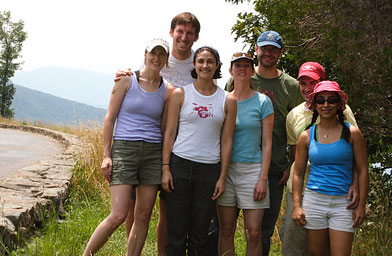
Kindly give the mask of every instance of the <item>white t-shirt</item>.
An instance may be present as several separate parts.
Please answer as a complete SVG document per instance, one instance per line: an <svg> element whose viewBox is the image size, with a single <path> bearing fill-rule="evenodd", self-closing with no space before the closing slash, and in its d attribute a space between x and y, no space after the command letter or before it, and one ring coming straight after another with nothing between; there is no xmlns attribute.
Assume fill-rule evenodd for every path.
<svg viewBox="0 0 392 256"><path fill-rule="evenodd" d="M173 147L173 153L182 158L196 162L202 163L213 164L220 162L220 140L223 123L226 115L224 109L227 94L224 90L217 86L217 90L213 95L207 96L201 94L195 89L193 84L190 84L184 87L184 102L181 108L179 118L179 128L178 135Z"/></svg>
<svg viewBox="0 0 392 256"><path fill-rule="evenodd" d="M184 60L179 60L175 58L172 54L170 54L168 64L168 66L165 66L161 71L161 76L167 81L172 84L176 87L182 87L189 84L193 83L197 80L193 78L192 79L191 72L194 68L193 63L194 52L192 50L192 53L190 57Z"/></svg>

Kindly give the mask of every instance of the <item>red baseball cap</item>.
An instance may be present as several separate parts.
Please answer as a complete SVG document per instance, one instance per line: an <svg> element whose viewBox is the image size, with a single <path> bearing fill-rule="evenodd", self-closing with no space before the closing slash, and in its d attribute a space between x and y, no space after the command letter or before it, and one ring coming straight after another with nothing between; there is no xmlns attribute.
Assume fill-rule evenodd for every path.
<svg viewBox="0 0 392 256"><path fill-rule="evenodd" d="M334 92L338 93L339 96L341 101L340 102L340 108L345 111L345 106L347 102L347 96L345 92L341 90L339 85L337 82L333 81L320 81L322 82L317 83L315 87L313 92L309 96L309 101L310 103L308 107L313 110L315 104L314 99L317 94L321 92L328 91Z"/></svg>
<svg viewBox="0 0 392 256"><path fill-rule="evenodd" d="M302 64L299 70L299 74L297 80L301 79L300 78L300 77L305 76L309 77L315 80L325 80L326 78L325 71L324 69L319 63L315 62L307 62L303 64Z"/></svg>

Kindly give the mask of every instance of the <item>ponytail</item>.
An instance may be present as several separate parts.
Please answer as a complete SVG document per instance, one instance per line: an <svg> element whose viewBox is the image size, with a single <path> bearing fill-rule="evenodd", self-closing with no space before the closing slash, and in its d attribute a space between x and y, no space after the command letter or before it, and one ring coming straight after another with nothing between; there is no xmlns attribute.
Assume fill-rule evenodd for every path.
<svg viewBox="0 0 392 256"><path fill-rule="evenodd" d="M306 130L308 129L316 122L319 115L319 114L317 110L314 110L313 113L312 119L310 124L304 129Z"/></svg>
<svg viewBox="0 0 392 256"><path fill-rule="evenodd" d="M233 78L228 87L228 92L232 92L234 89L234 80Z"/></svg>
<svg viewBox="0 0 392 256"><path fill-rule="evenodd" d="M350 138L351 134L350 130L345 124L344 119L345 121L345 115L344 117L343 110L339 108L337 112L338 118L339 123L343 126L343 130L342 137L344 139L348 142L350 142Z"/></svg>

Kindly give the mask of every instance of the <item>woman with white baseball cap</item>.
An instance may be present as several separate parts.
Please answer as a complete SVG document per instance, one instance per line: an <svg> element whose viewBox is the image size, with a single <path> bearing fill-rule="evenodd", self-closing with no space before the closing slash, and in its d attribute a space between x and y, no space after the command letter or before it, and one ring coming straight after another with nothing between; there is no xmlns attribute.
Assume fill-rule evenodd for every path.
<svg viewBox="0 0 392 256"><path fill-rule="evenodd" d="M127 255L140 255L148 232L148 227L158 188L161 183L161 167L162 133L166 118L165 104L169 97L174 87L164 81L160 75L160 71L168 64L169 48L168 43L161 39L155 39L147 43L144 58L145 65L143 69L131 76L125 76L115 83L111 93L109 106L104 121L104 153L102 165L103 176L110 184L110 190L112 206L110 215L100 223L92 235L83 254L84 256L93 255L106 243L111 235L125 220L128 214L132 187L136 186L136 201L134 213L134 221L128 241Z"/></svg>

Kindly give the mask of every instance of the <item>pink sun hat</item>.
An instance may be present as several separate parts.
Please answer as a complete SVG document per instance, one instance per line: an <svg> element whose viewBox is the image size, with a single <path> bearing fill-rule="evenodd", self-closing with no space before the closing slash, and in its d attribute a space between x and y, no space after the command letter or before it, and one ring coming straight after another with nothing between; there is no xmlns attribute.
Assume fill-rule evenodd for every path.
<svg viewBox="0 0 392 256"><path fill-rule="evenodd" d="M347 102L347 96L345 92L341 90L339 85L337 82L333 81L322 81L318 83L317 83L315 87L313 92L309 96L310 101L309 109L310 109L314 110L314 106L315 104L314 100L317 94L321 92L327 91L339 93L338 94L341 100L339 106L342 110L345 110L345 106Z"/></svg>

